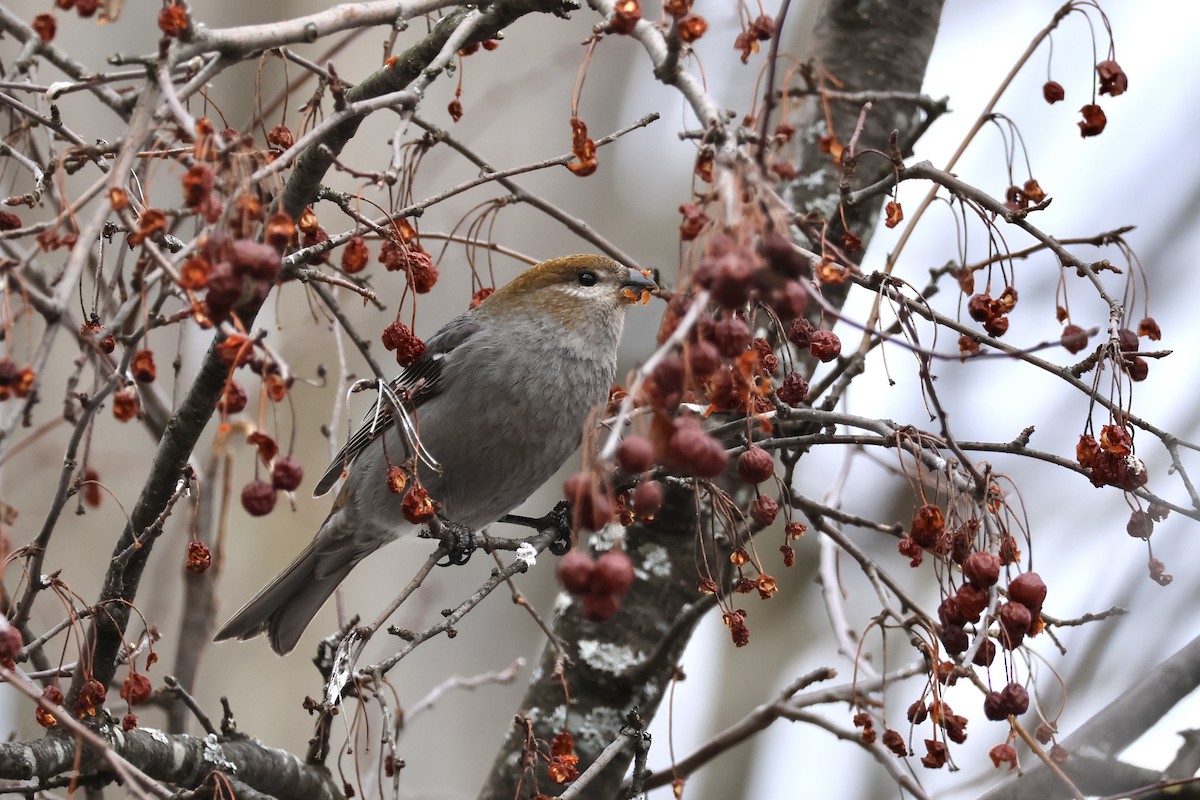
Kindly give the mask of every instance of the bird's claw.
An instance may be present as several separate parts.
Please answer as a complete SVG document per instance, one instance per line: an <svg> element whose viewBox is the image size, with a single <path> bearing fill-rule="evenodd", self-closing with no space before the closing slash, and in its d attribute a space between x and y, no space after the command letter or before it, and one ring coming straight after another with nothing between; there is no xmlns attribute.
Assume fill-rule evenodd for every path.
<svg viewBox="0 0 1200 800"><path fill-rule="evenodd" d="M475 532L470 528L461 524L442 520L441 526L441 543L449 552L444 560L436 563L438 567L458 566L466 564L478 546Z"/></svg>

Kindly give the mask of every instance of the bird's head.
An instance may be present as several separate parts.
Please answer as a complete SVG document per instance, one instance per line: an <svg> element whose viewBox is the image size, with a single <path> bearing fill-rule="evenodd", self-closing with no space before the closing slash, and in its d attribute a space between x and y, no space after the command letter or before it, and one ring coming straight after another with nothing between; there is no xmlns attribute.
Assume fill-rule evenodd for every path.
<svg viewBox="0 0 1200 800"><path fill-rule="evenodd" d="M518 316L547 318L570 332L614 329L618 336L625 306L647 299L649 291L657 288L655 281L643 273L605 257L593 255L571 255L548 260L529 269L487 298L478 309L478 313L496 317Z"/></svg>

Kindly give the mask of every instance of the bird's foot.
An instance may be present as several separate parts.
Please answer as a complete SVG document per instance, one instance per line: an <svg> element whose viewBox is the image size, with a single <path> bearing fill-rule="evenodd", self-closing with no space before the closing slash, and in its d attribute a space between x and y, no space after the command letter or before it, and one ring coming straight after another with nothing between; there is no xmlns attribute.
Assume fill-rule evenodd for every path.
<svg viewBox="0 0 1200 800"><path fill-rule="evenodd" d="M437 562L437 566L459 566L467 563L472 555L478 547L477 537L475 532L467 526L438 518L437 526L431 526L431 532L440 540L442 548L449 550L445 560Z"/></svg>
<svg viewBox="0 0 1200 800"><path fill-rule="evenodd" d="M540 518L533 518L516 515L507 515L499 521L528 527L540 532L549 529L553 529L555 533L554 539L549 543L548 548L552 554L560 556L566 553L571 547L572 535L572 514L571 507L568 501L564 500L558 503L552 511Z"/></svg>

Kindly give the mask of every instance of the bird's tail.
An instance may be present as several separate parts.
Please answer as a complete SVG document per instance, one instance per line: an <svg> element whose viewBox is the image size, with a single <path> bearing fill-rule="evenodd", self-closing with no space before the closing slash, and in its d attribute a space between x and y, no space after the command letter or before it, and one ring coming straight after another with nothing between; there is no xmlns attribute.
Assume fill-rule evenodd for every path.
<svg viewBox="0 0 1200 800"><path fill-rule="evenodd" d="M266 632L271 648L282 656L291 651L310 622L338 586L354 567L359 559L352 559L331 569L327 559L320 557L314 541L256 595L228 620L215 637L214 641L233 639L246 640Z"/></svg>

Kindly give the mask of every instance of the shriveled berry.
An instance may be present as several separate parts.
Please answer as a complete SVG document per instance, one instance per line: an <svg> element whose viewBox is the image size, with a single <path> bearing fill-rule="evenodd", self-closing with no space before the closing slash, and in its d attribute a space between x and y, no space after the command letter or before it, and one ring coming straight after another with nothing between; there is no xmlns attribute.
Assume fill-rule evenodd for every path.
<svg viewBox="0 0 1200 800"><path fill-rule="evenodd" d="M1032 617L1029 609L1021 603L1009 602L1000 606L998 614L1003 634L1001 641L1007 649L1013 650L1019 645L1030 628L1032 623Z"/></svg>
<svg viewBox="0 0 1200 800"><path fill-rule="evenodd" d="M983 294L977 294L970 297L967 306L968 314L975 322L983 322L994 316L992 309L990 296Z"/></svg>
<svg viewBox="0 0 1200 800"><path fill-rule="evenodd" d="M998 557L993 554L984 552L973 552L966 557L963 563L963 572L968 581L982 588L987 588L995 585L999 578L1000 564Z"/></svg>
<svg viewBox="0 0 1200 800"><path fill-rule="evenodd" d="M634 490L632 496L632 506L639 516L651 517L661 509L664 501L662 485L656 481L643 481Z"/></svg>
<svg viewBox="0 0 1200 800"><path fill-rule="evenodd" d="M1117 337L1120 350L1125 353L1136 352L1139 350L1138 336L1135 332L1127 328L1119 328Z"/></svg>
<svg viewBox="0 0 1200 800"><path fill-rule="evenodd" d="M274 281L278 275L281 264L280 254L272 247L250 239L238 239L231 243L229 257L235 274L245 274L257 280Z"/></svg>
<svg viewBox="0 0 1200 800"><path fill-rule="evenodd" d="M988 600L988 591L972 584L964 584L959 587L954 596L960 611L966 619L973 622L978 621L981 614L987 608Z"/></svg>
<svg viewBox="0 0 1200 800"><path fill-rule="evenodd" d="M767 480L773 476L775 466L773 457L764 449L757 447L751 447L739 456L737 462L737 471L740 478L748 484L757 484Z"/></svg>
<svg viewBox="0 0 1200 800"><path fill-rule="evenodd" d="M786 374L782 386L775 392L780 401L791 406L799 406L806 401L809 388L808 381L796 371Z"/></svg>
<svg viewBox="0 0 1200 800"><path fill-rule="evenodd" d="M1001 700L1001 705L1007 715L1018 716L1026 712L1029 707L1029 700L1028 691L1018 683L1010 683L1000 692Z"/></svg>
<svg viewBox="0 0 1200 800"><path fill-rule="evenodd" d="M188 544L185 564L185 568L189 571L198 574L204 573L211 566L212 560L211 550L204 543L197 540L193 540Z"/></svg>
<svg viewBox="0 0 1200 800"><path fill-rule="evenodd" d="M217 408L225 414L233 414L241 412L246 407L248 400L247 393L240 383L236 381L230 381L224 390L221 397L218 401Z"/></svg>
<svg viewBox="0 0 1200 800"><path fill-rule="evenodd" d="M638 435L629 435L624 438L618 447L615 456L616 463L623 470L630 473L641 473L651 469L654 465L655 457L654 445L646 437Z"/></svg>
<svg viewBox="0 0 1200 800"><path fill-rule="evenodd" d="M669 409L677 405L682 397L684 376L684 363L682 357L673 354L666 357L651 371L648 389L653 404L664 409Z"/></svg>
<svg viewBox="0 0 1200 800"><path fill-rule="evenodd" d="M942 600L938 607L937 611L939 619L944 626L963 626L968 620L967 616L963 614L958 605L957 600L953 595Z"/></svg>
<svg viewBox="0 0 1200 800"><path fill-rule="evenodd" d="M131 362L130 369L135 380L142 383L154 382L157 373L153 355L153 352L147 349L143 349L136 352Z"/></svg>
<svg viewBox="0 0 1200 800"><path fill-rule="evenodd" d="M938 506L930 504L925 504L916 510L910 530L910 537L922 547L933 548L944 531L945 527L944 514Z"/></svg>
<svg viewBox="0 0 1200 800"><path fill-rule="evenodd" d="M1061 84L1055 81L1047 81L1043 87L1043 97L1048 104L1053 104L1063 100L1065 97L1065 91Z"/></svg>
<svg viewBox="0 0 1200 800"><path fill-rule="evenodd" d="M818 330L813 333L809 348L811 355L823 363L835 360L841 353L841 340L833 331L825 330Z"/></svg>
<svg viewBox="0 0 1200 800"><path fill-rule="evenodd" d="M752 338L751 332L746 322L736 316L725 316L714 324L711 329L712 341L722 356L729 358L734 358L742 354L750 345Z"/></svg>
<svg viewBox="0 0 1200 800"><path fill-rule="evenodd" d="M274 487L282 491L295 491L303 480L303 469L298 459L293 455L288 455L282 458L277 459L272 468L272 483Z"/></svg>
<svg viewBox="0 0 1200 800"><path fill-rule="evenodd" d="M688 364L694 377L700 379L708 377L721 365L721 356L716 346L709 341L700 341L688 346Z"/></svg>
<svg viewBox="0 0 1200 800"><path fill-rule="evenodd" d="M1002 721L1007 719L1008 715L1005 710L1004 703L1000 692L996 691L989 691L985 696L983 704L983 708L986 719L993 721Z"/></svg>
<svg viewBox="0 0 1200 800"><path fill-rule="evenodd" d="M990 638L984 640L980 645L971 661L976 665L986 667L991 665L995 659L996 651L995 643Z"/></svg>
<svg viewBox="0 0 1200 800"><path fill-rule="evenodd" d="M426 489L421 484L414 482L409 488L402 501L402 513L408 521L414 524L423 524L433 518L436 513L436 508Z"/></svg>
<svg viewBox="0 0 1200 800"><path fill-rule="evenodd" d="M794 320L788 330L787 338L801 349L806 349L810 346L814 330L811 324L808 320L801 317Z"/></svg>
<svg viewBox="0 0 1200 800"><path fill-rule="evenodd" d="M592 576L592 591L601 593L624 594L630 587L634 580L634 573L632 561L624 551L610 550L596 559L594 572Z"/></svg>
<svg viewBox="0 0 1200 800"><path fill-rule="evenodd" d="M1149 514L1143 510L1139 509L1133 511L1126 527L1127 533L1132 537L1144 539L1148 539L1151 535L1153 531L1153 520Z"/></svg>
<svg viewBox="0 0 1200 800"><path fill-rule="evenodd" d="M1047 594L1047 586L1036 572L1027 572L1020 575L1009 583L1008 591L1010 600L1023 605L1033 613L1039 613L1041 609Z"/></svg>
<svg viewBox="0 0 1200 800"><path fill-rule="evenodd" d="M1060 341L1061 345L1072 354L1077 354L1086 348L1088 343L1088 337L1086 331L1078 325L1070 324L1063 328Z"/></svg>
<svg viewBox="0 0 1200 800"><path fill-rule="evenodd" d="M948 653L956 656L966 651L969 645L969 639L967 633L962 627L954 626L944 626L940 637L945 648Z"/></svg>
<svg viewBox="0 0 1200 800"><path fill-rule="evenodd" d="M589 591L593 574L595 567L595 563L587 553L578 549L574 549L565 553L559 561L557 569L557 576L560 583L566 591L573 595L583 595Z"/></svg>
<svg viewBox="0 0 1200 800"><path fill-rule="evenodd" d="M983 326L986 332L990 335L998 338L1004 336L1009 327L1009 318L1005 315L991 317L984 321Z"/></svg>
<svg viewBox="0 0 1200 800"><path fill-rule="evenodd" d="M750 508L750 515L754 525L758 528L765 528L773 523L778 513L779 507L777 501L770 497L765 495L761 495L752 502Z"/></svg>
<svg viewBox="0 0 1200 800"><path fill-rule="evenodd" d="M590 593L583 596L583 614L586 619L597 622L606 621L613 618L620 609L619 595Z"/></svg>
<svg viewBox="0 0 1200 800"><path fill-rule="evenodd" d="M676 420L676 430L669 441L667 457L671 468L683 474L706 478L716 477L724 471L728 460L728 456L721 444L703 431L698 421L690 417Z"/></svg>
<svg viewBox="0 0 1200 800"><path fill-rule="evenodd" d="M253 516L263 516L270 513L275 506L277 498L277 491L272 484L262 480L257 479L247 484L243 489L241 495L241 503L246 512Z"/></svg>
<svg viewBox="0 0 1200 800"><path fill-rule="evenodd" d="M1148 376L1148 363L1144 358L1138 357L1134 357L1125 360L1123 364L1132 381L1137 382L1144 381Z"/></svg>

